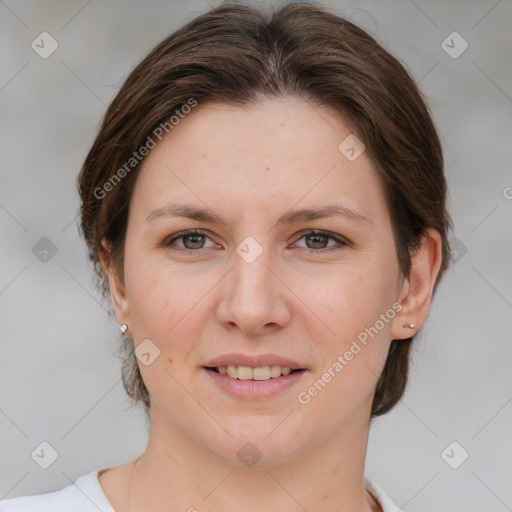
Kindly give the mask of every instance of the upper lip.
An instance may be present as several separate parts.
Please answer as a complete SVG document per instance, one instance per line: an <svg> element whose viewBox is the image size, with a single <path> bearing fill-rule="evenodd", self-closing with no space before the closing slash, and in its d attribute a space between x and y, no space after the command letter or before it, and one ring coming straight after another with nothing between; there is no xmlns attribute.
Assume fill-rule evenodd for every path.
<svg viewBox="0 0 512 512"><path fill-rule="evenodd" d="M207 362L204 366L209 367L230 366L228 365L239 366L245 366L254 368L274 365L283 367L287 367L293 370L296 369L305 369L305 367L295 361L273 354L249 355L238 353L232 353L219 356Z"/></svg>

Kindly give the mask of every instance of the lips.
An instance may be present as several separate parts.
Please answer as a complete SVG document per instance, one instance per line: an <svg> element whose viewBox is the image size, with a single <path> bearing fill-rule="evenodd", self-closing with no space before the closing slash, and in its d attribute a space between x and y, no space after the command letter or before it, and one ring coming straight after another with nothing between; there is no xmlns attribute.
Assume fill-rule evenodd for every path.
<svg viewBox="0 0 512 512"><path fill-rule="evenodd" d="M210 360L203 367L204 374L221 389L236 398L245 400L268 399L285 391L299 381L308 370L305 366L294 360L272 354L265 354L252 356L238 353L233 353L220 356Z"/></svg>
<svg viewBox="0 0 512 512"><path fill-rule="evenodd" d="M210 368L216 368L224 366L248 367L253 368L277 366L289 368L292 370L304 370L308 368L293 360L276 355L270 354L265 354L252 356L238 353L233 353L231 354L226 354L215 358L207 362L203 367Z"/></svg>
<svg viewBox="0 0 512 512"><path fill-rule="evenodd" d="M233 378L226 374L222 374L205 367L202 370L206 378L210 379L219 389L238 399L246 400L269 399L283 392L298 383L307 372L307 370L295 370L286 375L282 375L278 377L265 380ZM244 368L250 369L249 366Z"/></svg>

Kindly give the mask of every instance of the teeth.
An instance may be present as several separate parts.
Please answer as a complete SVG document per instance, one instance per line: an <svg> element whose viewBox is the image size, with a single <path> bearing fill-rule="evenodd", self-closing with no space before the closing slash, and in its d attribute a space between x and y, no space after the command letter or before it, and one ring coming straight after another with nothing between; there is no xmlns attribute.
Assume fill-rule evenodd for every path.
<svg viewBox="0 0 512 512"><path fill-rule="evenodd" d="M220 366L216 368L219 373L223 375L227 375L233 379L246 380L258 380L262 381L280 377L282 375L287 375L291 373L291 369L288 367L283 367L276 365L252 368L252 367L228 365L229 366Z"/></svg>
<svg viewBox="0 0 512 512"><path fill-rule="evenodd" d="M272 365L274 366L270 366L270 377L273 378L279 377L281 374L281 368L280 366Z"/></svg>
<svg viewBox="0 0 512 512"><path fill-rule="evenodd" d="M238 379L243 380L249 380L253 378L253 372L252 368L248 367L240 366L238 368L238 373L237 375Z"/></svg>
<svg viewBox="0 0 512 512"><path fill-rule="evenodd" d="M269 380L271 377L270 367L268 366L264 366L266 367L259 367L252 369L251 374L252 372L252 378L255 380Z"/></svg>

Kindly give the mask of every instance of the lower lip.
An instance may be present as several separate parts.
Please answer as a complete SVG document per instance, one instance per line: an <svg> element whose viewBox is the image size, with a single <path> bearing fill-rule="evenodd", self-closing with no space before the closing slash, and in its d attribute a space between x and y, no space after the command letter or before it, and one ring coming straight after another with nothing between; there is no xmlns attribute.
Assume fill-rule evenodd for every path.
<svg viewBox="0 0 512 512"><path fill-rule="evenodd" d="M291 387L302 377L306 370L301 370L279 377L263 381L234 379L226 375L221 374L203 367L203 369L212 380L223 389L232 395L240 398L249 399L267 398L275 395Z"/></svg>

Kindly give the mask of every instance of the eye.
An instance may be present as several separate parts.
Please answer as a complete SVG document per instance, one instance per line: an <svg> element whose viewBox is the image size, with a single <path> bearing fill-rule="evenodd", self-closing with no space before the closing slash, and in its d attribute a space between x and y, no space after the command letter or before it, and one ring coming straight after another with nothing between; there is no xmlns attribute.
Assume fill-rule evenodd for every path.
<svg viewBox="0 0 512 512"><path fill-rule="evenodd" d="M188 252L189 254L198 253L203 249L208 249L205 245L207 239L211 240L205 232L200 230L187 230L173 235L164 241L163 245L174 251L181 252ZM306 239L307 243L311 243L313 247L307 247L303 248L308 252L315 253L332 251L340 248L339 246L348 246L350 244L343 239L331 233L319 230L311 230L302 233L300 240ZM331 247L327 245L329 240L336 242L338 246ZM182 246L176 246L175 242L181 240Z"/></svg>
<svg viewBox="0 0 512 512"><path fill-rule="evenodd" d="M197 252L202 249L206 248L204 244L205 244L206 239L209 239L205 232L198 230L187 230L189 231L182 232L172 236L164 241L164 246L171 248L172 250L181 251ZM171 247L175 241L180 240L181 238L183 245L181 249L180 248L176 249Z"/></svg>
<svg viewBox="0 0 512 512"><path fill-rule="evenodd" d="M325 252L335 250L341 247L329 247L325 245L330 240L336 241L338 245L345 246L349 246L348 242L341 238L331 233L319 230L310 230L310 231L303 233L301 238L298 240L306 239L306 241L313 245L310 247L306 247L305 249L310 252Z"/></svg>

